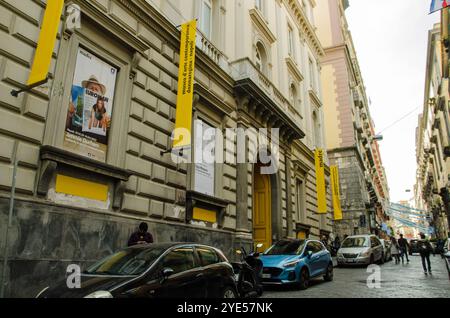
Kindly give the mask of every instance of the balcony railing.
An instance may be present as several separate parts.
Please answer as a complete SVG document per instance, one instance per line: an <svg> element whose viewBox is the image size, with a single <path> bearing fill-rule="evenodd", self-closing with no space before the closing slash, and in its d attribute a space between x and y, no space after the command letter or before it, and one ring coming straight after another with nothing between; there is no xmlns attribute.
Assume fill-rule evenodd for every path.
<svg viewBox="0 0 450 318"><path fill-rule="evenodd" d="M232 76L235 81L241 81L239 80L249 79L263 91L279 108L295 122L296 122L299 127L302 119L301 115L282 93L278 90L275 86L256 66L249 58L244 58L235 61L231 63L231 72Z"/></svg>
<svg viewBox="0 0 450 318"><path fill-rule="evenodd" d="M225 71L229 72L228 57L219 49L199 30L197 30L197 37L196 44L197 48L205 54L215 63L221 67Z"/></svg>

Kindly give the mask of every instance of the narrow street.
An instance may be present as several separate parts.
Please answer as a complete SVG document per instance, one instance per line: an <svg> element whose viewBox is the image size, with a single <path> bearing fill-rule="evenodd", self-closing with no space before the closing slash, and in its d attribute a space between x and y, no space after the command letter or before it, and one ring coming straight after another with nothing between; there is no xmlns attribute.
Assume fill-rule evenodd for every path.
<svg viewBox="0 0 450 318"><path fill-rule="evenodd" d="M367 286L367 279L370 274L366 272L366 267L348 268L335 268L334 281L330 283L325 282L322 278L318 278L312 281L309 289L305 291L297 290L294 288L281 288L275 287L267 288L263 297L268 298L450 298L450 282L444 260L439 256L431 257L433 276L425 276L422 269L420 256L410 256L410 264L401 265L396 265L391 261L381 266L381 289L369 289Z"/></svg>

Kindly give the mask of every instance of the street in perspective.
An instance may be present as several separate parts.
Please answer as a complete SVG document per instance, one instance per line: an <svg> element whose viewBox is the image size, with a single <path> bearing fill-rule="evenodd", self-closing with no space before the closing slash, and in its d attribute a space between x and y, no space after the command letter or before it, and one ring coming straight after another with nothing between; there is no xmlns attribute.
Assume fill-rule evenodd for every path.
<svg viewBox="0 0 450 318"><path fill-rule="evenodd" d="M191 299L220 299L227 312L273 313L272 304L281 298L450 298L450 2L443 0L396 1L321 0L0 0L0 298L40 299L71 298L167 299L179 301L174 312L208 313L219 309L187 302Z"/></svg>

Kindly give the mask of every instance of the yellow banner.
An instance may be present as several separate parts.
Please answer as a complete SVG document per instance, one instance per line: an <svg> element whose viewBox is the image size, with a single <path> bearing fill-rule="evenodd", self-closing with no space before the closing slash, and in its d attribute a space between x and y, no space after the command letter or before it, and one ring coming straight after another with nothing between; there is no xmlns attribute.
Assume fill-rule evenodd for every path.
<svg viewBox="0 0 450 318"><path fill-rule="evenodd" d="M339 175L339 171L337 166L331 166L330 168L331 174L332 194L333 200L334 216L334 220L338 221L343 219L343 217L340 198L340 186Z"/></svg>
<svg viewBox="0 0 450 318"><path fill-rule="evenodd" d="M327 212L326 191L325 174L324 153L323 149L316 149L315 154L316 177L317 200L318 202L318 214L326 214Z"/></svg>
<svg viewBox="0 0 450 318"><path fill-rule="evenodd" d="M173 136L173 148L189 147L191 145L192 117L192 110L194 82L195 60L196 50L196 31L197 21L194 20L182 25L180 55L180 62L178 82L178 90L176 114L175 130Z"/></svg>
<svg viewBox="0 0 450 318"><path fill-rule="evenodd" d="M30 86L42 82L47 78L55 43L59 25L64 5L64 0L48 0L42 24L33 64L27 84Z"/></svg>

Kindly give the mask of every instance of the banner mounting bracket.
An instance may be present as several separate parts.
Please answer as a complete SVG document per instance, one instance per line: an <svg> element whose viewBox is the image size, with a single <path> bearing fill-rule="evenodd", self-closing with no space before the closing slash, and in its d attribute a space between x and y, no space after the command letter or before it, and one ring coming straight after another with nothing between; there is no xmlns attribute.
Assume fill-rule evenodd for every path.
<svg viewBox="0 0 450 318"><path fill-rule="evenodd" d="M31 85L27 85L25 88L17 90L13 90L10 92L12 96L17 98L21 93L28 92L35 88L44 84L48 82L49 78L50 77L46 77L45 79L36 83Z"/></svg>

